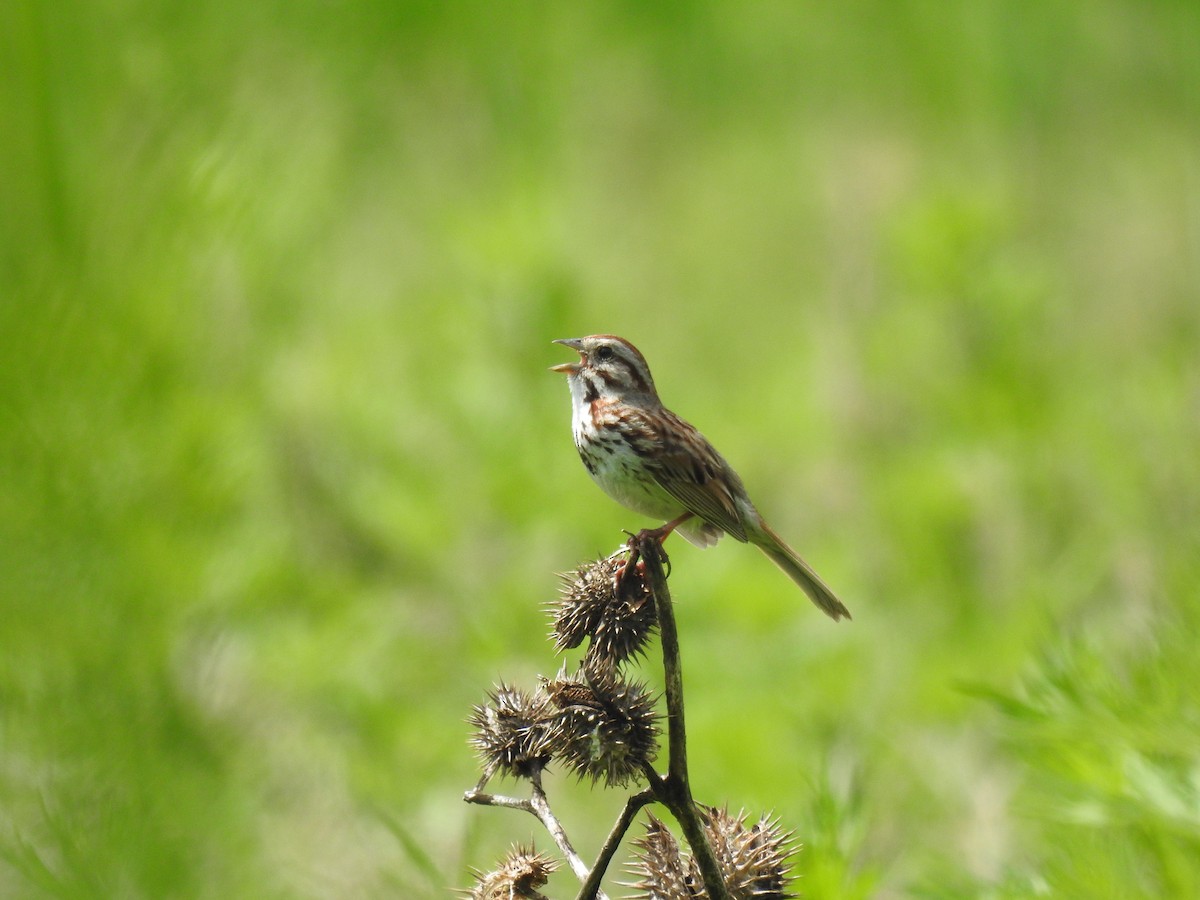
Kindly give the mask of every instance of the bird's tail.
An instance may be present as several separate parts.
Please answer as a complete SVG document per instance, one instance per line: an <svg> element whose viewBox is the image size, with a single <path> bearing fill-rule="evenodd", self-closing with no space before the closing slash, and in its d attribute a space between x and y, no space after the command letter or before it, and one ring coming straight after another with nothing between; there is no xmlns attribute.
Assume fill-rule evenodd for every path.
<svg viewBox="0 0 1200 900"><path fill-rule="evenodd" d="M850 612L808 564L763 522L762 531L748 535L755 544L808 595L815 605L836 621L842 618L851 618Z"/></svg>

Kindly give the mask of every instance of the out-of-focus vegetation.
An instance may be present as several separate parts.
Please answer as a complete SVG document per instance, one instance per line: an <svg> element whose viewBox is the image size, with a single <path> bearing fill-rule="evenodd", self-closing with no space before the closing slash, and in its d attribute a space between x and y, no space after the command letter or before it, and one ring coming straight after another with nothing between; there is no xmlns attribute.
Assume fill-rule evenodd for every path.
<svg viewBox="0 0 1200 900"><path fill-rule="evenodd" d="M554 576L646 523L601 496L574 457L554 338L605 330L625 334L646 352L668 404L698 423L741 472L763 511L840 592L856 618L835 627L752 549L673 547L696 792L704 801L775 811L802 839L799 886L808 897L1200 896L1200 6L1192 2L498 4L387 2L54 3L12 0L0 8L0 888L5 897L442 897L514 839L542 838L531 818L461 803L476 774L463 719L493 681L554 671L541 605L557 588ZM621 803L557 777L548 786L578 846L591 855ZM569 897L577 886L561 872L548 890Z"/></svg>

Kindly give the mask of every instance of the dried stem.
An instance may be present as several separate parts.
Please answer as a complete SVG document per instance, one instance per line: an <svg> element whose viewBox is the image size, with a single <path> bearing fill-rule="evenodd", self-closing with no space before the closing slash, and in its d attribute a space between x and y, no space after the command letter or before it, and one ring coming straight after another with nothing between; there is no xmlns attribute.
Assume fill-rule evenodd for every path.
<svg viewBox="0 0 1200 900"><path fill-rule="evenodd" d="M666 806L678 821L698 865L710 900L728 900L728 893L715 856L709 843L691 792L687 762L682 675L678 636L671 599L663 566L663 553L660 542L655 536L642 533L636 539L638 552L644 562L649 590L653 595L658 613L661 645L663 653L666 699L668 712L669 768L666 778L652 778L650 786L656 798Z"/></svg>
<svg viewBox="0 0 1200 900"><path fill-rule="evenodd" d="M533 812L550 833L556 844L567 859L572 870L580 880L585 880L589 875L589 869L573 848L561 824L553 814L541 783L540 772L531 779L532 787L531 805Z"/></svg>
<svg viewBox="0 0 1200 900"><path fill-rule="evenodd" d="M599 890L600 884L615 853L638 812L645 806L655 800L654 789L646 789L629 797L621 814L609 835L588 877L577 896L577 900L591 900L603 896Z"/></svg>
<svg viewBox="0 0 1200 900"><path fill-rule="evenodd" d="M470 803L522 810L534 815L546 829L578 878L586 883L592 874L584 862L574 849L565 831L550 806L541 782L540 771L531 776L531 797L527 799L485 793L480 789L484 782L464 794L464 800ZM608 900L602 892L595 891L593 895L599 900Z"/></svg>

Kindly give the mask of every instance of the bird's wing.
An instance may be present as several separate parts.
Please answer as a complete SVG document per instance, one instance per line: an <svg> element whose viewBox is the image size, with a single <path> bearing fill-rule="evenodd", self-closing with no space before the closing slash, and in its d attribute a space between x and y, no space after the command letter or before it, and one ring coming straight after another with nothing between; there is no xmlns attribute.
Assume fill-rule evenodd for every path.
<svg viewBox="0 0 1200 900"><path fill-rule="evenodd" d="M660 451L647 461L647 467L659 485L698 517L720 528L743 543L748 539L733 492L736 476L712 446L689 424L669 414L678 426L666 432L660 445ZM676 435L684 440L671 440Z"/></svg>

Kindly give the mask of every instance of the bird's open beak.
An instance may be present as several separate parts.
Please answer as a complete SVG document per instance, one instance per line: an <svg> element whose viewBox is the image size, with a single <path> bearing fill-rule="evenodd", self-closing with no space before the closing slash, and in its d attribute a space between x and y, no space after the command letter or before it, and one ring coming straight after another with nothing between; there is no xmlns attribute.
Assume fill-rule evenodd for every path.
<svg viewBox="0 0 1200 900"><path fill-rule="evenodd" d="M567 374L573 374L579 371L583 360L582 343L582 339L559 339L552 342L567 346L579 352L581 357L579 362L575 362L565 363L550 367L550 371Z"/></svg>

